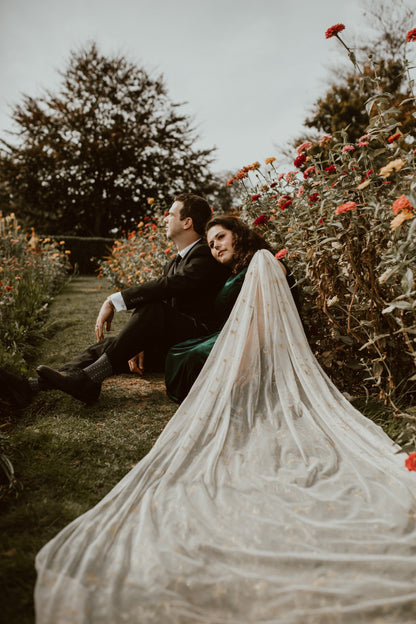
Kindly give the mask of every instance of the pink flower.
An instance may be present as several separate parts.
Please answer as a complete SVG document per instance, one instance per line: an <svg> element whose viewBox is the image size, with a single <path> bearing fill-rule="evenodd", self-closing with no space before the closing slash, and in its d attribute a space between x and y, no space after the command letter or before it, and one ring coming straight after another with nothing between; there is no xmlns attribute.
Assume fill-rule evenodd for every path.
<svg viewBox="0 0 416 624"><path fill-rule="evenodd" d="M345 25L341 23L340 23L331 27L326 31L325 36L327 39L337 35L337 34L345 29Z"/></svg>
<svg viewBox="0 0 416 624"><path fill-rule="evenodd" d="M285 180L290 183L297 172L295 171L291 171L287 173L285 177Z"/></svg>
<svg viewBox="0 0 416 624"><path fill-rule="evenodd" d="M311 166L310 165L303 173L304 179L306 179L309 177L310 177L316 173L315 167Z"/></svg>
<svg viewBox="0 0 416 624"><path fill-rule="evenodd" d="M342 152L345 153L349 152L354 150L356 148L353 145L349 144L347 145L346 145L342 148Z"/></svg>
<svg viewBox="0 0 416 624"><path fill-rule="evenodd" d="M297 195L298 199L299 198L303 195L304 191L305 190L303 185L302 184L299 188Z"/></svg>
<svg viewBox="0 0 416 624"><path fill-rule="evenodd" d="M280 181L285 177L285 173L280 173L278 176L277 180Z"/></svg>
<svg viewBox="0 0 416 624"><path fill-rule="evenodd" d="M286 256L289 251L288 249L284 248L280 250L275 254L275 257L278 261L279 260L285 256ZM415 454L416 456L416 453Z"/></svg>
<svg viewBox="0 0 416 624"><path fill-rule="evenodd" d="M312 143L310 141L306 141L297 147L296 150L298 154L299 155L305 151L307 151L312 147Z"/></svg>
<svg viewBox="0 0 416 624"><path fill-rule="evenodd" d="M407 34L406 35L406 39L408 42L412 42L416 41L416 28L409 30Z"/></svg>
<svg viewBox="0 0 416 624"><path fill-rule="evenodd" d="M337 207L335 212L337 215L348 212L349 211L357 209L357 205L354 201L350 201Z"/></svg>
<svg viewBox="0 0 416 624"><path fill-rule="evenodd" d="M251 197L251 202L253 202L257 200L261 197L261 194L256 194Z"/></svg>
<svg viewBox="0 0 416 624"><path fill-rule="evenodd" d="M270 217L264 214L262 214L254 220L253 225L256 226L262 225L266 223L269 219Z"/></svg>
<svg viewBox="0 0 416 624"><path fill-rule="evenodd" d="M323 135L320 140L320 145L322 146L331 143L333 139L332 135Z"/></svg>
<svg viewBox="0 0 416 624"><path fill-rule="evenodd" d="M302 166L305 162L307 158L306 154L303 151L294 161L294 166L298 168Z"/></svg>

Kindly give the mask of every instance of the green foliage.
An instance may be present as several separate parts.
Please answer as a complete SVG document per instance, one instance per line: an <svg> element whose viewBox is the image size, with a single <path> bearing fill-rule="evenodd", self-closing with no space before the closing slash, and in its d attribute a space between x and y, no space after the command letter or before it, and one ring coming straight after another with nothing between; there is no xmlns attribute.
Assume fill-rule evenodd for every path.
<svg viewBox="0 0 416 624"><path fill-rule="evenodd" d="M393 127L389 115L379 108L379 101L372 100L370 132L353 145L345 142L345 133L323 137L318 144L306 143L298 148L297 168L287 174L278 174L272 162L262 171L256 163L237 173L234 183L243 183L249 193L238 215L250 224L256 224L277 249L284 248L301 285L304 298L304 319L315 351L338 384L351 392L351 380L355 379L356 389L366 387L372 392L375 386L380 399L393 401L407 393L415 397L416 363L416 292L414 280L416 261L414 238L416 227L415 208L416 204L415 155L408 148L406 137L398 133L391 134Z"/></svg>
<svg viewBox="0 0 416 624"><path fill-rule="evenodd" d="M33 232L30 242L22 235L13 214L9 217L0 219L0 366L16 372L24 372L36 353L37 348L44 335L43 324L45 320L47 308L53 294L62 284L66 278L68 266L68 256L61 245L48 239L40 240Z"/></svg>
<svg viewBox="0 0 416 624"><path fill-rule="evenodd" d="M181 112L179 105L170 101L162 78L153 79L145 71L122 57L106 58L93 44L84 50L71 54L67 68L62 74L62 85L58 94L49 93L37 99L25 95L21 104L15 107L12 117L20 129L14 134L15 144L3 141L0 183L0 202L6 196L21 220L43 232L89 236L109 236L113 228L131 227L135 220L150 211L147 201L148 197L163 198L185 191L207 195L218 187L209 170L213 149L199 150L195 148L196 136L189 117Z"/></svg>

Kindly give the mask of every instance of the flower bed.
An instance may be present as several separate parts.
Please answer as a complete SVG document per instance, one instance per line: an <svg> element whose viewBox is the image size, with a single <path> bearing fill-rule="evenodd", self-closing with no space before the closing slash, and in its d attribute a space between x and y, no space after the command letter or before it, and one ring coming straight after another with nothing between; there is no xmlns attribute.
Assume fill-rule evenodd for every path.
<svg viewBox="0 0 416 624"><path fill-rule="evenodd" d="M0 366L5 367L15 372L26 372L28 363L36 351L36 346L43 335L41 326L52 295L64 282L69 265L68 256L61 244L53 242L49 239L39 239L33 230L30 237L24 236L13 214L4 218L0 214L0 333L1 337L0 354Z"/></svg>

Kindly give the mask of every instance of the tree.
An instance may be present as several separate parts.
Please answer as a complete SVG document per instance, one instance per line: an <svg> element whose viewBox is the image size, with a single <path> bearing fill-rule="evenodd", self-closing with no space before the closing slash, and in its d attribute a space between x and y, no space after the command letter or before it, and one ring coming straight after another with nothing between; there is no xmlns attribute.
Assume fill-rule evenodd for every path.
<svg viewBox="0 0 416 624"><path fill-rule="evenodd" d="M15 143L2 141L0 186L7 191L9 203L22 221L34 226L44 233L107 235L114 228L128 227L151 209L146 200L152 197L158 199L167 198L186 190L206 195L215 191L216 184L209 169L214 149L197 150L194 145L197 138L189 117L181 112L180 105L170 102L162 77L152 79L148 73L121 57L108 58L100 54L94 43L78 53L71 53L67 69L61 73L63 80L58 94L49 92L37 99L24 95L23 102L14 108L12 117L20 129L12 133Z"/></svg>

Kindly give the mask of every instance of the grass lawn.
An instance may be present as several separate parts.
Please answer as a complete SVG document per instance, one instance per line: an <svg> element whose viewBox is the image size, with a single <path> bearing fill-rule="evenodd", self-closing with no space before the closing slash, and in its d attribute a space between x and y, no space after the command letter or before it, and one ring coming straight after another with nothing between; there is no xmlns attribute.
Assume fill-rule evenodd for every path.
<svg viewBox="0 0 416 624"><path fill-rule="evenodd" d="M17 497L9 498L0 504L0 622L6 624L28 624L34 622L33 601L33 589L35 580L34 559L36 552L65 525L98 502L149 450L167 422L176 410L176 404L167 398L162 375L154 375L143 378L125 375L106 380L98 403L88 407L58 391L40 394L29 408L18 414L2 416L0 431L12 434L7 454L13 463L17 477L23 488ZM111 289L99 290L97 278L81 276L72 280L52 304L49 320L49 337L37 362L56 367L95 341L93 328L100 305ZM116 316L112 331L117 331L127 317L122 313Z"/></svg>
<svg viewBox="0 0 416 624"><path fill-rule="evenodd" d="M30 407L20 413L2 415L0 431L10 433L10 446L7 453L13 464L22 489L17 497L11 497L0 503L0 624L30 624L34 622L33 589L35 580L34 557L38 550L61 529L100 500L149 450L176 409L176 405L167 398L162 375L153 375L145 378L125 375L106 380L98 404L88 407L58 391L40 394ZM56 298L51 307L49 319L48 339L37 361L56 367L96 340L93 329L100 305L112 288L100 290L95 277L79 277L73 279ZM393 416L376 402L357 401L356 406L383 427L395 439L403 427L403 420ZM116 330L126 321L123 313L116 316L112 332Z"/></svg>

